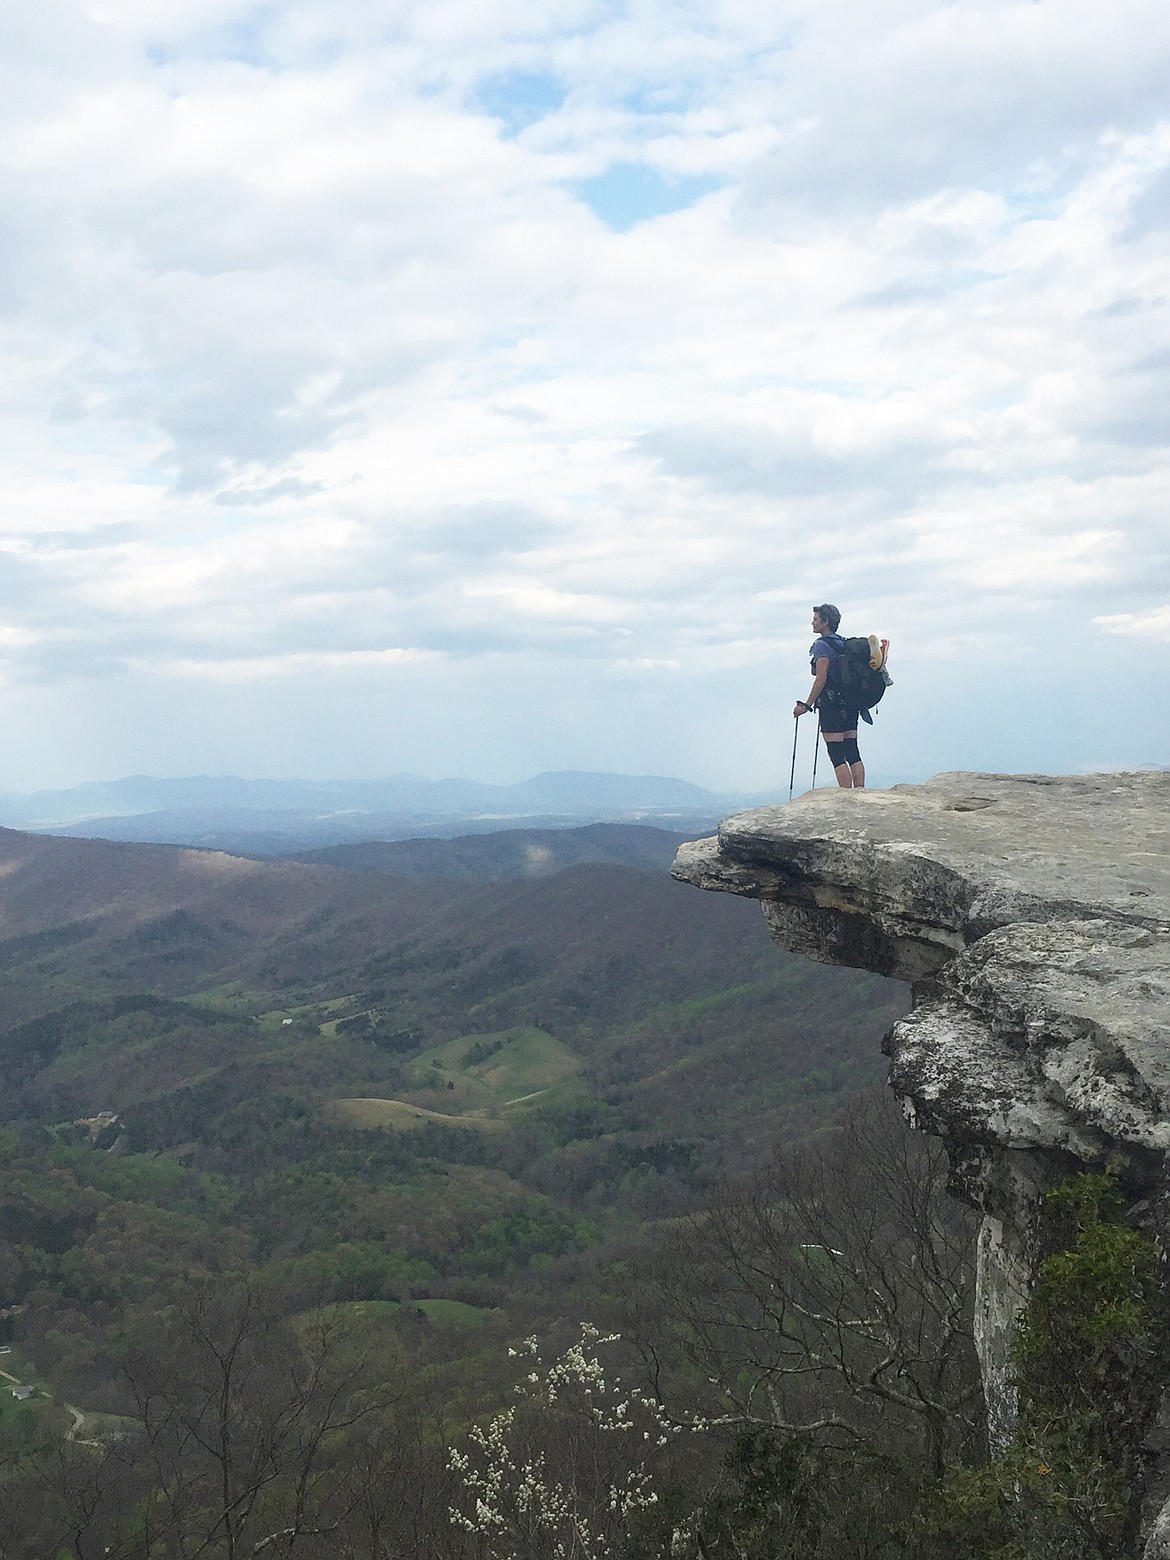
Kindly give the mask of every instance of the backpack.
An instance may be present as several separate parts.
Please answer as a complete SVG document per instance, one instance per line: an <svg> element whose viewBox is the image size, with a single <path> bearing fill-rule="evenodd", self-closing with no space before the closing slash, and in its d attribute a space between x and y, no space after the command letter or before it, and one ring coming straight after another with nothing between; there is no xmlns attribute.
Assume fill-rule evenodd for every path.
<svg viewBox="0 0 1170 1560"><path fill-rule="evenodd" d="M839 651L829 663L827 686L847 706L856 706L863 721L872 725L872 718L869 712L882 698L892 679L886 669L889 640L878 640L877 636L845 638L835 634L830 636Z"/></svg>

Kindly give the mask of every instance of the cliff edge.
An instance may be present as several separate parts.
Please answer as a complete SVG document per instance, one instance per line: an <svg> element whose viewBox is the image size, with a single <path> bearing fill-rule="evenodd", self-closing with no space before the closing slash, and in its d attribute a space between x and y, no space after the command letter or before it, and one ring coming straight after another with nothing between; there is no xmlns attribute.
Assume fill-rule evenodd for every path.
<svg viewBox="0 0 1170 1560"><path fill-rule="evenodd" d="M680 848L673 875L697 886L759 898L776 941L821 961L855 966L913 982L914 1008L887 1036L891 1082L912 1124L943 1139L950 1157L954 1190L984 1213L977 1260L976 1341L983 1371L992 1446L1006 1445L1016 1419L1009 1353L1015 1318L1036 1274L1036 1222L1044 1192L1073 1172L1113 1165L1148 1226L1156 1226L1170 1141L1170 772L1069 777L952 773L885 791L816 790L789 804L745 812L721 823L718 835ZM1146 1555L1170 1556L1170 1506L1155 1526ZM1165 1452L1151 1471L1155 1512L1170 1489ZM1153 1228L1165 1250L1168 1232ZM1155 1534L1167 1527L1165 1550Z"/></svg>

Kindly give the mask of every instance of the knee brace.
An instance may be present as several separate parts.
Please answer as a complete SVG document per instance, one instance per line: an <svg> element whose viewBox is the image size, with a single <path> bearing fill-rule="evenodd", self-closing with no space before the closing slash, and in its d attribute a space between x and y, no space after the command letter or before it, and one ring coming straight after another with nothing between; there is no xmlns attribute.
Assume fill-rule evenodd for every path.
<svg viewBox="0 0 1170 1560"><path fill-rule="evenodd" d="M856 738L848 738L840 741L826 741L826 748L834 769L843 764L851 765L861 761Z"/></svg>
<svg viewBox="0 0 1170 1560"><path fill-rule="evenodd" d="M846 741L832 741L826 740L826 749L834 768L849 762L847 751L850 744Z"/></svg>

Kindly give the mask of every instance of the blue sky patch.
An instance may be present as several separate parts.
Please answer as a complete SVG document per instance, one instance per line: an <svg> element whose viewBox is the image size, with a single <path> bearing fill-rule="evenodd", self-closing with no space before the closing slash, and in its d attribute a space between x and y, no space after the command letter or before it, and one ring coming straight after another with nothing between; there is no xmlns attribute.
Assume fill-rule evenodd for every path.
<svg viewBox="0 0 1170 1560"><path fill-rule="evenodd" d="M233 61L256 67L270 67L273 61L267 38L267 31L280 14L274 5L259 5L240 15L194 29L180 40L173 40L165 44L155 41L146 43L145 54L152 65L164 67L187 57ZM319 59L317 65L326 64L327 60Z"/></svg>
<svg viewBox="0 0 1170 1560"><path fill-rule="evenodd" d="M616 163L598 177L571 182L569 187L613 230L624 233L640 221L685 209L719 186L720 181L710 176L692 176L669 179L647 165L638 163Z"/></svg>
<svg viewBox="0 0 1170 1560"><path fill-rule="evenodd" d="M683 114L692 104L693 99L673 84L668 86L656 84L627 93L620 101L628 110L643 116L659 116L667 114Z"/></svg>
<svg viewBox="0 0 1170 1560"><path fill-rule="evenodd" d="M504 72L486 79L478 87L477 100L481 108L490 115L503 121L509 134L516 135L525 128L559 109L565 98L565 90L553 75L543 72L517 71Z"/></svg>

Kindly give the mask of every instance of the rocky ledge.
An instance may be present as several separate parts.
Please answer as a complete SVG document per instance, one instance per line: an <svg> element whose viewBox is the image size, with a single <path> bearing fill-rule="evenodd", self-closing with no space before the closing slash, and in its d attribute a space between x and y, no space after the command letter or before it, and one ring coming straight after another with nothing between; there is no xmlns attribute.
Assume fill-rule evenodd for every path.
<svg viewBox="0 0 1170 1560"><path fill-rule="evenodd" d="M1015 1420L1008 1352L1014 1319L1034 1277L1036 1218L1043 1192L1072 1171L1114 1164L1136 1205L1162 1189L1170 1140L1170 772L1073 777L954 773L884 791L817 790L789 804L742 813L723 822L716 837L681 847L673 875L697 886L759 898L777 941L825 962L852 965L914 982L914 1007L887 1037L892 1083L913 1123L946 1141L956 1191L982 1210L975 1322L993 1445L1004 1444Z"/></svg>

